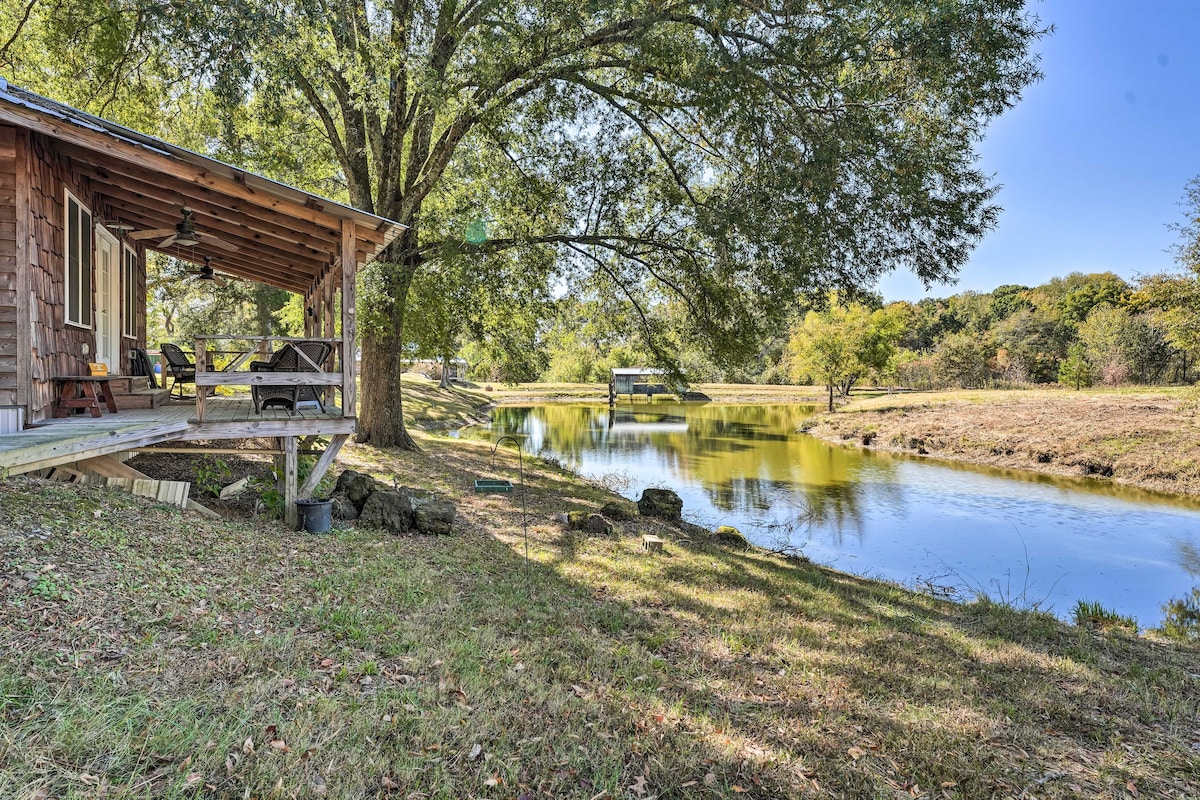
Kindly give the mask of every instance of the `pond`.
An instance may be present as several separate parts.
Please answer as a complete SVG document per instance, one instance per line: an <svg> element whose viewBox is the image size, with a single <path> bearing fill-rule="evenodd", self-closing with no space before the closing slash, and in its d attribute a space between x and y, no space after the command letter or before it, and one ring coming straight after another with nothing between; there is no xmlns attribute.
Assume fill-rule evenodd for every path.
<svg viewBox="0 0 1200 800"><path fill-rule="evenodd" d="M1035 605L1066 618L1080 598L1135 617L1143 628L1159 625L1164 601L1187 594L1200 580L1200 501L1128 488L1093 479L1060 477L943 462L830 445L796 431L815 406L664 403L620 404L614 412L602 405L550 405L496 408L487 435L515 434L524 438L526 453L550 455L587 477L599 479L633 500L648 486L671 487L683 497L685 519L707 526L735 525L754 543L771 548L795 547L813 561L851 572L933 590L950 589L967 598L980 591L1023 607Z"/></svg>

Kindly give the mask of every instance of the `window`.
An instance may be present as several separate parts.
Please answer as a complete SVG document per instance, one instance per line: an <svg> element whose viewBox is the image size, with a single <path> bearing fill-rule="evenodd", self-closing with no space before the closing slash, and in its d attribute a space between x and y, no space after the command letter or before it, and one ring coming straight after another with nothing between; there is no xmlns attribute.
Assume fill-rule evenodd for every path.
<svg viewBox="0 0 1200 800"><path fill-rule="evenodd" d="M136 251L126 245L123 249L122 270L122 332L125 337L132 338L137 338L137 321L138 299L137 285L139 272L138 267L138 257Z"/></svg>
<svg viewBox="0 0 1200 800"><path fill-rule="evenodd" d="M92 328L92 213L67 191L66 199L65 249L66 263L65 285L66 303L66 323L88 328Z"/></svg>

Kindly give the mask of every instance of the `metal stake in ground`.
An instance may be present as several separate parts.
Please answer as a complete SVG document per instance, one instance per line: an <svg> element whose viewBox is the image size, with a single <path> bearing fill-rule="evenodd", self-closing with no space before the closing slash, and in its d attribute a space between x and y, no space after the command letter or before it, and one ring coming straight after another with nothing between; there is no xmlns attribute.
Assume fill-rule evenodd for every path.
<svg viewBox="0 0 1200 800"><path fill-rule="evenodd" d="M518 451L519 477L522 511L522 521L524 542L525 568L525 573L527 588L527 593L531 591L529 568L530 564L529 560L526 491L523 469L523 449L520 441L510 435L505 435L497 439L493 446L491 467L495 469L496 456L499 446L506 440L511 441Z"/></svg>

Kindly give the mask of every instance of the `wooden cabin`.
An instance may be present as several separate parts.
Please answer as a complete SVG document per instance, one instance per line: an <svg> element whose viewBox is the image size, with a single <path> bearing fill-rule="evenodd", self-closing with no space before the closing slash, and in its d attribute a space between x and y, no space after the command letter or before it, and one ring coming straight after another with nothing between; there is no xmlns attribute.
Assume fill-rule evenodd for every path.
<svg viewBox="0 0 1200 800"><path fill-rule="evenodd" d="M293 476L296 437L335 436L330 461L345 437L355 432L356 381L355 277L358 268L380 255L403 227L396 223L239 169L9 85L0 78L0 406L9 427L46 423L35 431L0 435L0 475L31 471L167 442L274 437L273 453L291 454ZM319 370L302 375L267 375L246 371L250 351L210 373L211 351L225 348L237 332L216 330L192 343L197 363L195 402L110 411L85 397L91 382L83 382L84 399L67 398L64 378L89 375L89 364L99 364L134 388L145 378L130 375L133 351L159 345L146 340L146 253L153 249L202 266L209 257L220 274L275 286L304 296L305 338L329 342L331 354ZM267 382L313 384L326 398L323 412L270 409L256 414L248 399L215 397L217 385L244 391ZM249 349L240 335L240 346L263 357L287 342L262 337ZM75 404L91 406L82 418L73 413Z"/></svg>

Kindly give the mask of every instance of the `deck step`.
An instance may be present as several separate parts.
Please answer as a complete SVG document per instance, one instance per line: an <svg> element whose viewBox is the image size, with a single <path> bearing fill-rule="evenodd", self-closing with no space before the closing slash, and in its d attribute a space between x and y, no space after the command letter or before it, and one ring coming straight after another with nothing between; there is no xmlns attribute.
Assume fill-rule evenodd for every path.
<svg viewBox="0 0 1200 800"><path fill-rule="evenodd" d="M144 388L138 390L123 392L114 392L114 397L118 409L135 409L139 408L148 409L157 408L167 401L170 391L166 389L154 389Z"/></svg>

